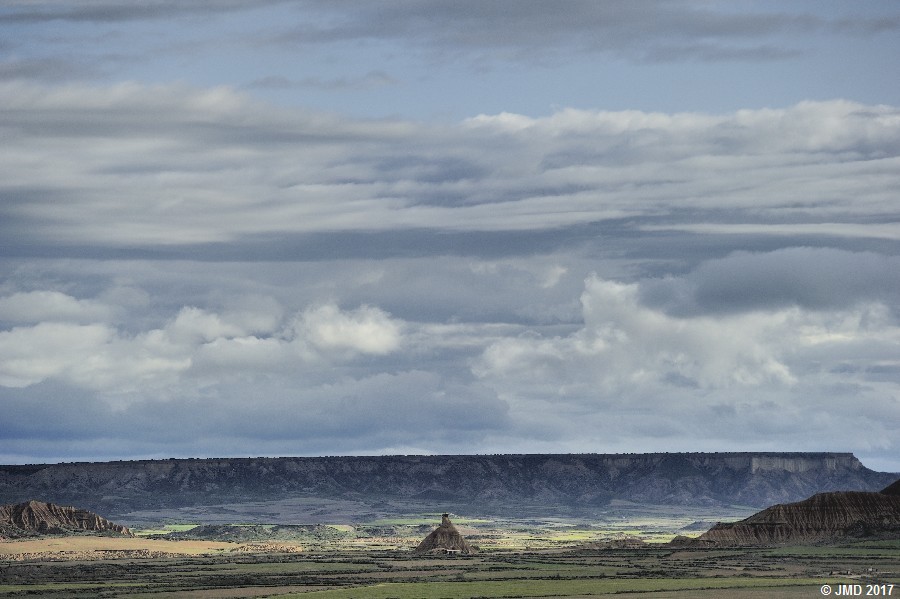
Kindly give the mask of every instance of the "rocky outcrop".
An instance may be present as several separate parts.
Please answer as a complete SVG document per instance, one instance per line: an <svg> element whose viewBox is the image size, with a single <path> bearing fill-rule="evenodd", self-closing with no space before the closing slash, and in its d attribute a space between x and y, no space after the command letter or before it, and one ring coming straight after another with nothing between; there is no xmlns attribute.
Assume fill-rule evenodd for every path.
<svg viewBox="0 0 900 599"><path fill-rule="evenodd" d="M698 545L737 546L825 543L850 539L875 539L900 538L900 494L894 493L899 486L895 483L882 492L833 492L816 494L806 500L794 503L774 505L741 521L733 523L719 523L698 538Z"/></svg>
<svg viewBox="0 0 900 599"><path fill-rule="evenodd" d="M432 532L416 547L415 552L420 553L459 554L468 555L476 551L468 544L449 519L449 514L443 513L441 525Z"/></svg>
<svg viewBox="0 0 900 599"><path fill-rule="evenodd" d="M77 508L32 500L18 504L0 506L0 534L10 537L15 537L33 534L68 534L74 532L93 532L129 536L134 536L128 528L114 523L92 512Z"/></svg>
<svg viewBox="0 0 900 599"><path fill-rule="evenodd" d="M163 460L0 467L0 503L10 503L37 496L61 504L80 505L101 513L123 516L140 509L162 509L302 497L337 498L375 505L381 501L416 501L448 511L463 512L485 508L495 513L521 513L524 505L557 512L562 509L594 509L614 499L643 503L678 505L745 505L761 507L800 500L817 492L841 490L875 491L895 480L896 476L866 469L851 453L652 453L648 454L584 454L306 457Z"/></svg>

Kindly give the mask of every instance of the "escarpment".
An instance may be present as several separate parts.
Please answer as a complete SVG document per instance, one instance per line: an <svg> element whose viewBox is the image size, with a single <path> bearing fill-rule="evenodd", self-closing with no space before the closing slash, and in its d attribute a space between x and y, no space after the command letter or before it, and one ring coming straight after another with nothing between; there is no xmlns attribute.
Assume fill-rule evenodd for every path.
<svg viewBox="0 0 900 599"><path fill-rule="evenodd" d="M186 459L0 466L0 503L13 503L37 496L61 505L76 505L121 519L140 510L293 499L298 497L351 500L376 510L380 502L421 502L457 513L486 508L493 513L521 513L524 508L545 511L592 510L616 500L647 504L764 506L801 500L815 493L841 490L874 491L897 479L896 475L871 471L850 453L729 453L420 455Z"/></svg>

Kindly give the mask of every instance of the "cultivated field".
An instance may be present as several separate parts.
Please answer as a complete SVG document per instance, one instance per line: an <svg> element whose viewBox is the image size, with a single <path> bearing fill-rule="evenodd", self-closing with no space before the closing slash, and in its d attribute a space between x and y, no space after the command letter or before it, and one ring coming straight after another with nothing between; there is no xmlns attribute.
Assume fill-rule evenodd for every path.
<svg viewBox="0 0 900 599"><path fill-rule="evenodd" d="M406 514L359 523L292 526L253 523L197 527L197 522L161 521L138 531L137 539L77 536L0 543L0 598L34 596L55 598L92 597L140 599L270 597L305 599L364 599L562 597L573 598L609 596L649 599L819 597L822 584L898 584L892 595L900 597L900 542L859 543L833 547L785 547L761 549L675 549L663 543L693 522L728 518L720 511L617 504L592 517L508 518L454 516L455 525L480 552L468 557L414 555L412 549L439 521L439 514ZM646 541L644 545L624 547L623 539ZM733 508L731 518L746 516L744 508ZM170 533L183 536L171 541ZM208 538L183 538L192 534Z"/></svg>
<svg viewBox="0 0 900 599"><path fill-rule="evenodd" d="M468 557L421 557L406 551L350 551L326 553L267 553L247 554L221 551L205 556L117 557L90 560L1 562L0 597L126 597L132 599L271 597L305 599L474 598L631 596L649 598L730 597L816 597L822 584L861 583L900 584L900 542L830 548L802 548L703 550L676 550L660 545L634 549L603 549L560 551L491 551Z"/></svg>

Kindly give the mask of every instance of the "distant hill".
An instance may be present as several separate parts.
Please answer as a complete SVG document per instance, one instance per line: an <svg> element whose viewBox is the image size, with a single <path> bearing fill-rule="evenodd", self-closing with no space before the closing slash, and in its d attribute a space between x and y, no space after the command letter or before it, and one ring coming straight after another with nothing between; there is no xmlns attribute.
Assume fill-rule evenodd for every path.
<svg viewBox="0 0 900 599"><path fill-rule="evenodd" d="M34 535L57 534L68 534L76 532L91 532L129 536L133 536L128 528L114 523L92 512L74 507L57 505L34 500L21 503L0 506L0 537L15 538Z"/></svg>
<svg viewBox="0 0 900 599"><path fill-rule="evenodd" d="M696 539L701 544L707 543L719 546L748 546L757 545L825 543L850 539L900 539L900 480L880 492L836 492L818 493L807 499L799 502L775 505L739 522L718 524Z"/></svg>
<svg viewBox="0 0 900 599"><path fill-rule="evenodd" d="M307 497L352 500L370 506L399 501L460 513L476 508L499 513L521 513L520 506L549 513L564 509L594 509L614 500L673 505L739 505L755 507L797 501L814 493L838 490L871 491L882 488L898 476L866 469L851 453L656 453L648 454L565 454L244 458L132 461L0 467L0 502L16 502L38 495L63 504L82 505L101 513L120 515L143 509L162 509Z"/></svg>

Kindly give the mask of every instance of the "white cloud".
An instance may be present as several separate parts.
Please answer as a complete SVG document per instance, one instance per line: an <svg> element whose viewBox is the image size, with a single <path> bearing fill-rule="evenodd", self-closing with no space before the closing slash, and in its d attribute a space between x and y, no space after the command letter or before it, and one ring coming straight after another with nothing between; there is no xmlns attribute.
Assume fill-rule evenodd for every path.
<svg viewBox="0 0 900 599"><path fill-rule="evenodd" d="M185 307L179 313L174 320L167 325L163 332L166 338L177 344L192 345L197 345L220 338L229 338L242 336L246 331L232 323L224 321L220 316L195 307Z"/></svg>
<svg viewBox="0 0 900 599"><path fill-rule="evenodd" d="M671 311L671 305L647 303L648 278L630 284L593 276L582 282L580 325L500 322L409 321L365 302L351 309L306 300L300 311L263 296L238 298L217 309L186 306L169 311L169 317L136 332L110 323L47 322L0 331L0 397L24 407L29 396L57 402L61 389L98 409L111 404L158 436L163 433L160 411L169 419L203 411L216 412L215 421L202 428L203 442L228 451L220 435L250 447L255 439L273 451L291 452L287 440L304 436L301 446L311 451L373 451L396 446L423 447L431 451L480 451L799 450L845 448L881 455L895 447L888 424L900 411L896 379L900 369L900 330L893 309L867 293L815 309L776 302L733 311ZM478 263L466 259L436 274L468 287L491 281L490 289L545 294L544 277L560 263L557 256ZM788 271L822 260L868 273L869 254L824 254L801 248L794 252L730 256L682 275L682 282L700 279L719 285L742 278L710 275L780 262ZM321 286L340 269L331 263L314 280L307 271L301 286ZM385 277L363 285L400 285L394 268L387 267ZM579 295L566 284L557 302ZM865 438L851 438L848 427L869 431ZM245 282L246 288L265 287L260 278ZM469 275L456 282L450 274ZM214 268L206 276L219 278Z"/></svg>
<svg viewBox="0 0 900 599"><path fill-rule="evenodd" d="M17 327L0 333L0 385L11 387L22 387L31 385L52 377L81 378L86 370L94 368L97 362L105 358L96 351L108 345L114 337L114 331L102 324L81 325L66 323L42 323L31 327Z"/></svg>
<svg viewBox="0 0 900 599"><path fill-rule="evenodd" d="M555 443L567 438L572 450L590 450L590 439L599 439L604 447L695 451L704 438L711 448L724 446L762 449L845 446L869 452L897 446L889 424L900 412L896 378L900 368L900 327L892 311L882 303L869 301L821 310L781 307L733 313L674 316L641 303L640 284L624 284L593 276L587 279L582 299L584 325L569 335L549 336L533 333L510 336L490 342L473 366L474 373L510 405L519 435L529 431L542 442ZM858 437L857 430L868 430L866 437Z"/></svg>
<svg viewBox="0 0 900 599"><path fill-rule="evenodd" d="M726 318L701 317L688 319L675 318L640 305L637 284L623 284L591 277L586 282L582 299L584 327L572 335L550 339L530 336L504 339L487 347L475 372L483 378L502 381L499 386L529 393L528 389L538 389L552 397L585 394L589 397L628 395L636 388L665 386L675 381L705 389L711 389L768 384L791 385L795 380L789 369L766 342L785 326L786 315L777 313L770 315L748 314Z"/></svg>
<svg viewBox="0 0 900 599"><path fill-rule="evenodd" d="M332 303L305 310L295 325L295 330L301 339L307 340L316 347L326 351L350 351L368 354L383 355L397 350L401 340L401 325L382 310L369 306L362 306L355 310L347 312L342 311Z"/></svg>
<svg viewBox="0 0 900 599"><path fill-rule="evenodd" d="M900 412L897 383L900 372L900 324L897 319L893 258L877 254L818 248L792 248L770 252L742 252L703 262L690 272L627 284L590 276L581 295L583 325L572 333L550 334L537 329L524 334L518 329L486 342L485 350L473 363L473 372L510 404L518 435L534 437L534 447L565 447L569 451L655 450L666 451L722 448L772 450L845 447L871 455L897 446L890 425ZM660 301L660 286L668 291L667 301ZM853 434L857 430L870 431L864 438ZM504 441L521 447L513 437Z"/></svg>
<svg viewBox="0 0 900 599"><path fill-rule="evenodd" d="M276 371L284 371L289 368L296 367L297 355L282 338L261 338L253 336L231 338L216 338L198 347L192 361L192 367L201 372L210 371L219 376L243 372L252 375Z"/></svg>
<svg viewBox="0 0 900 599"><path fill-rule="evenodd" d="M361 354L382 355L398 350L401 340L402 324L380 309L365 305L350 311L342 311L333 305L322 305L305 310L296 316L294 327L274 326L278 313L268 316L245 309L220 314L195 307L184 307L162 327L129 334L109 323L44 322L0 331L0 387L26 387L50 379L61 381L99 392L119 403L126 397L139 397L154 394L190 396L213 381L237 377L253 377L267 373L282 373L310 364L340 362ZM66 307L78 306L69 297L35 292L35 297L52 300ZM277 303L260 299L263 306L277 307ZM17 306L22 298L13 294L11 305ZM70 316L85 317L84 311L70 311ZM267 329L269 333L260 337L255 334Z"/></svg>

